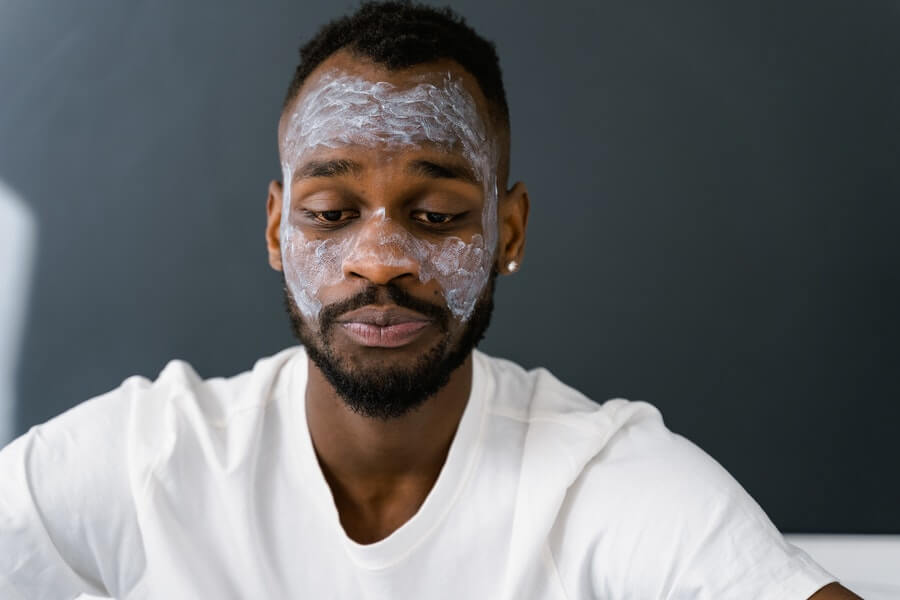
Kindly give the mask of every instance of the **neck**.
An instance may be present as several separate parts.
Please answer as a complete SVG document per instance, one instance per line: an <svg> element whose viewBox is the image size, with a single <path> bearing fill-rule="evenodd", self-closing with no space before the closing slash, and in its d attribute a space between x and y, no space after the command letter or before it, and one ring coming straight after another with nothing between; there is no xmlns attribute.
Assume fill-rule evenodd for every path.
<svg viewBox="0 0 900 600"><path fill-rule="evenodd" d="M318 460L330 487L347 533L359 541L380 539L413 515L424 500L440 473L469 397L472 380L472 357L471 352L463 364L453 372L447 385L416 409L402 417L385 421L363 416L351 410L337 394L317 366L309 359L306 399L307 422Z"/></svg>

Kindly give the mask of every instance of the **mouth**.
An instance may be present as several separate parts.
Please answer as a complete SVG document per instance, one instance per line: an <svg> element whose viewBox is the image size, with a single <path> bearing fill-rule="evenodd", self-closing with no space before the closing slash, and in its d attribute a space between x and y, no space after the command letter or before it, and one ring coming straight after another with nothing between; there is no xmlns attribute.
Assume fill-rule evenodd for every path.
<svg viewBox="0 0 900 600"><path fill-rule="evenodd" d="M418 337L433 321L424 315L410 310L397 307L379 307L369 306L343 315L337 322L350 339L359 344L370 347L382 347L391 348L403 346L410 343Z"/></svg>
<svg viewBox="0 0 900 600"><path fill-rule="evenodd" d="M340 322L341 328L352 340L361 345L371 347L381 347L392 348L407 345L416 339L431 323L430 321L412 321L383 326L367 323L350 321L352 322Z"/></svg>

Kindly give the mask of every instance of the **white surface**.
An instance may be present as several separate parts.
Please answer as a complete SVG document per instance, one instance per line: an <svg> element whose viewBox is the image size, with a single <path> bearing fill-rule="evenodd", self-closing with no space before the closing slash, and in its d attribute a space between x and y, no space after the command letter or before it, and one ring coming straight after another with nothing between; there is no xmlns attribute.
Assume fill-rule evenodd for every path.
<svg viewBox="0 0 900 600"><path fill-rule="evenodd" d="M900 600L900 535L811 535L789 534L784 537L792 544L806 551L814 560L840 580L842 584L867 600Z"/></svg>

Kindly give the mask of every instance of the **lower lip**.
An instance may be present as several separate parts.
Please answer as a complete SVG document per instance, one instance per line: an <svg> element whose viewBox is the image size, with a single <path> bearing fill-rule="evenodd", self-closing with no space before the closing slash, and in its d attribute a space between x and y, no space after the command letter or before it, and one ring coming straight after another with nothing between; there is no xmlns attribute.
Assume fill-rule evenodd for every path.
<svg viewBox="0 0 900 600"><path fill-rule="evenodd" d="M365 323L353 322L341 323L342 327L349 337L361 345L373 347L398 347L409 343L415 339L430 323L426 321L416 321L397 324L383 327Z"/></svg>

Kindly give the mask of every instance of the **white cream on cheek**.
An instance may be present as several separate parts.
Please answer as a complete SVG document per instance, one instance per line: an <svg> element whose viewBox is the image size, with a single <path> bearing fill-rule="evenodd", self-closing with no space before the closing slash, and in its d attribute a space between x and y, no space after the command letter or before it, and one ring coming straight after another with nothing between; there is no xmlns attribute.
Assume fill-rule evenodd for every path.
<svg viewBox="0 0 900 600"><path fill-rule="evenodd" d="M343 279L346 262L376 262L384 265L418 267L419 278L424 283L436 280L453 315L461 321L468 320L489 279L498 235L497 218L498 186L496 176L499 155L473 99L459 80L448 73L439 85L424 82L404 91L386 82L375 82L336 71L326 74L301 99L285 125L281 146L284 193L280 234L285 279L301 312L308 318L316 319L323 305L317 296L321 287L334 285ZM449 150L461 149L464 157L479 176L484 188L484 206L482 214L482 234L475 234L469 242L450 236L439 243L417 237L385 215L383 207L372 213L353 235L334 236L323 239L308 239L292 219L290 188L294 170L313 150L358 145L392 150L406 147L421 147L424 143Z"/></svg>

